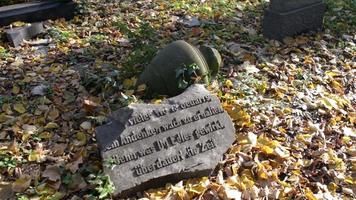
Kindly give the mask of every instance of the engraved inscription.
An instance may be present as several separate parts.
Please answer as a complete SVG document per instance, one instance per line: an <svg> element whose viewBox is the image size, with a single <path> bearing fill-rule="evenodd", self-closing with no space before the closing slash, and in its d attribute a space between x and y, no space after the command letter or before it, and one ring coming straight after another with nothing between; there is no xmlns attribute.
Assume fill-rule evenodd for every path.
<svg viewBox="0 0 356 200"><path fill-rule="evenodd" d="M175 145L184 143L193 139L197 140L202 136L204 136L215 131L225 129L225 125L224 127L219 120L211 122L210 122L204 126L205 127L199 129L195 129L190 133L185 134L183 133L179 133L172 136L169 136L161 140L158 140L153 143L152 146L142 150L129 154L118 156L120 155L113 155L112 154L111 159L115 160L117 165L121 165L121 164L136 160L140 158L162 150L167 149Z"/></svg>
<svg viewBox="0 0 356 200"><path fill-rule="evenodd" d="M169 109L157 110L153 110L152 113L146 114L141 114L137 116L133 117L128 120L128 126L133 126L143 122L149 121L151 118L152 114L157 117L161 117L167 114L168 112L173 113L179 110L187 109L193 107L207 102L211 102L211 97L209 96L204 96L204 97L196 99L189 101L183 103L178 105L174 105L170 108Z"/></svg>
<svg viewBox="0 0 356 200"><path fill-rule="evenodd" d="M139 115L136 117L134 117L128 120L129 127L130 126L137 125L137 124L150 120L151 117L150 116L152 115L148 114L144 114L142 115L143 114Z"/></svg>
<svg viewBox="0 0 356 200"><path fill-rule="evenodd" d="M185 132L180 131L174 134L159 138L146 148L131 153L121 154L112 154L110 158L116 161L116 167L126 163L135 161L139 159L150 155L156 152L166 151L177 145L181 145L191 140L198 141L192 146L190 145L185 147L183 151L179 151L175 155L163 158L157 158L155 161L148 165L137 164L132 169L134 176L141 176L182 161L213 149L217 147L212 137L204 142L200 142L200 138L216 131L224 129L226 127L218 120L210 120L202 127ZM220 106L204 106L200 109L198 109L191 115L179 118L175 117L169 121L171 122L155 127L142 127L139 131L135 130L130 131L125 137L121 135L116 139L103 151L111 151L123 146L170 131L179 127L184 126L197 121L207 119L211 117L225 112ZM212 101L209 96L205 96L205 97L188 101L181 104L172 105L171 107L160 110L153 110L152 113L147 114L143 114L133 117L128 120L128 126L136 126L143 122L147 122L155 118L159 118L176 112L180 110L189 108Z"/></svg>
<svg viewBox="0 0 356 200"><path fill-rule="evenodd" d="M206 107L203 111L198 110L195 115L189 116L181 119L173 118L173 119L170 123L162 125L161 126L150 129L143 128L139 133L135 133L133 130L128 136L124 137L121 137L113 141L112 145L111 145L104 150L105 151L113 150L113 149L144 139L153 136L153 135L162 133L179 127L183 125L186 125L199 120L223 113L225 111L220 107Z"/></svg>
<svg viewBox="0 0 356 200"><path fill-rule="evenodd" d="M166 167L175 163L182 161L184 158L181 151L179 151L178 154L173 156L162 159L158 158L155 162L151 164L146 166L140 165L138 165L133 168L133 172L134 176L141 176L141 175L153 172L155 170L162 169L160 168Z"/></svg>
<svg viewBox="0 0 356 200"><path fill-rule="evenodd" d="M184 153L181 152L183 151L179 151L178 154L162 159L158 158L154 162L150 164L145 166L140 164L132 168L132 169L134 176L139 176L150 173L154 171L171 165L175 163L180 162L184 160L200 154L200 153L204 153L217 147L213 138L211 138L204 142L199 142L194 146L190 146L186 148Z"/></svg>

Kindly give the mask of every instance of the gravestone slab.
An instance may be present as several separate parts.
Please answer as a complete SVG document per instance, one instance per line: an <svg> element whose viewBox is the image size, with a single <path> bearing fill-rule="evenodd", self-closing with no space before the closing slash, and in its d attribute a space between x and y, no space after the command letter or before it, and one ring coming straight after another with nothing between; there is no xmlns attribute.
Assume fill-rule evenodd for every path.
<svg viewBox="0 0 356 200"><path fill-rule="evenodd" d="M76 10L76 5L73 1L69 0L59 0L55 1L44 1L25 3L17 4L6 6L0 7L0 26L5 26L17 21L27 22L29 23L47 20L48 19L56 19L61 18L70 19L74 17L74 13Z"/></svg>
<svg viewBox="0 0 356 200"><path fill-rule="evenodd" d="M290 36L294 36L303 33L313 31L317 31L322 29L324 13L325 13L326 6L322 0L272 0L268 9L266 9L263 21L263 33L265 37L272 39L281 40L285 37Z"/></svg>
<svg viewBox="0 0 356 200"><path fill-rule="evenodd" d="M108 124L96 128L96 137L101 151L101 155L104 163L104 172L108 174L116 189L114 194L124 198L136 192L151 188L163 186L169 182L176 182L185 178L198 177L209 175L221 159L223 155L235 140L235 130L232 121L227 113L222 107L218 98L205 89L203 85L196 84L191 86L183 93L178 96L170 98L159 104L132 104L113 113Z"/></svg>
<svg viewBox="0 0 356 200"><path fill-rule="evenodd" d="M4 31L6 35L8 40L11 44L12 46L16 47L20 45L23 41L24 40L28 40L43 32L44 32L44 27L42 22L37 22L39 23L35 23L23 26L24 27L19 27L7 29Z"/></svg>
<svg viewBox="0 0 356 200"><path fill-rule="evenodd" d="M271 0L270 7L271 10L281 12L286 12L298 9L307 6L318 3L322 2L322 0Z"/></svg>

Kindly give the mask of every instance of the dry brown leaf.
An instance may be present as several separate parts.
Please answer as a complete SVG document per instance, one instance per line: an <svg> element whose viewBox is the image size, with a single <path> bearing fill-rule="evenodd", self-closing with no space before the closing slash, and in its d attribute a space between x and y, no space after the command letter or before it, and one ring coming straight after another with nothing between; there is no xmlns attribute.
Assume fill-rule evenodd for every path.
<svg viewBox="0 0 356 200"><path fill-rule="evenodd" d="M51 109L48 113L48 119L52 121L56 120L59 116L60 114L58 109L55 108Z"/></svg>
<svg viewBox="0 0 356 200"><path fill-rule="evenodd" d="M13 197L14 193L13 189L12 188L12 184L7 182L0 182L0 197L3 199L11 199Z"/></svg>
<svg viewBox="0 0 356 200"><path fill-rule="evenodd" d="M79 168L79 165L83 163L83 159L82 156L79 156L77 159L67 164L66 167L68 169L73 173L76 173Z"/></svg>
<svg viewBox="0 0 356 200"><path fill-rule="evenodd" d="M61 179L60 170L58 166L54 165L48 165L44 171L42 172L42 176L47 178L51 181L57 181Z"/></svg>

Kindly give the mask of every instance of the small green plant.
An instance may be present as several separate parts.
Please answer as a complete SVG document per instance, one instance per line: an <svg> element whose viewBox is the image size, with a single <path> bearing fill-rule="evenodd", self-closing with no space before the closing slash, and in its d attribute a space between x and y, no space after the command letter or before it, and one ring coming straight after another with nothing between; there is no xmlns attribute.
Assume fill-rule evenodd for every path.
<svg viewBox="0 0 356 200"><path fill-rule="evenodd" d="M188 65L184 65L183 67L176 70L176 77L178 80L178 88L180 89L184 89L188 87L188 86L192 84L200 81L202 77L198 75L199 66L195 63Z"/></svg>
<svg viewBox="0 0 356 200"><path fill-rule="evenodd" d="M127 24L120 22L115 23L116 28L126 36L130 41L133 46L132 52L127 58L122 61L123 69L123 78L130 77L134 76L143 69L136 66L144 66L148 64L155 55L157 51L156 44L157 40L155 31L149 23L145 22L141 23L139 27L135 29L132 29L127 26Z"/></svg>
<svg viewBox="0 0 356 200"><path fill-rule="evenodd" d="M107 117L101 115L99 116L89 116L86 118L90 119L95 122L96 125L102 125L108 121Z"/></svg>
<svg viewBox="0 0 356 200"><path fill-rule="evenodd" d="M17 197L17 200L29 200L29 198L27 196L21 195Z"/></svg>
<svg viewBox="0 0 356 200"><path fill-rule="evenodd" d="M61 29L55 28L51 28L49 31L49 35L56 40L63 43L68 42L71 37L73 37L73 33L69 31L59 30Z"/></svg>
<svg viewBox="0 0 356 200"><path fill-rule="evenodd" d="M18 160L17 160L14 158L7 155L0 155L0 169L3 168L8 169L15 168L18 164Z"/></svg>
<svg viewBox="0 0 356 200"><path fill-rule="evenodd" d="M155 55L157 51L157 49L154 45L150 44L141 44L136 46L128 57L128 58L123 61L123 66L125 70L123 70L123 76L126 77L131 77L137 74L141 68L137 68L137 66L144 66L148 64L153 58Z"/></svg>
<svg viewBox="0 0 356 200"><path fill-rule="evenodd" d="M107 36L100 34L95 34L97 35L93 35L89 37L88 42L92 44L99 44L103 42L107 39Z"/></svg>
<svg viewBox="0 0 356 200"><path fill-rule="evenodd" d="M89 183L95 185L95 189L99 196L97 197L100 199L104 199L102 198L108 197L112 195L115 189L114 185L113 184L110 180L108 176L103 174L100 174L96 175L93 174L89 175Z"/></svg>
<svg viewBox="0 0 356 200"><path fill-rule="evenodd" d="M88 71L84 71L81 75L81 82L82 84L90 93L95 94L104 93L108 95L110 95L114 93L115 92L119 91L121 83L120 78L120 72L112 66L109 67L104 69L105 68L99 68L95 70L95 72Z"/></svg>
<svg viewBox="0 0 356 200"><path fill-rule="evenodd" d="M242 34L243 36L242 38L246 40L248 42L254 45L257 45L262 43L266 40L263 37L257 34L256 35Z"/></svg>
<svg viewBox="0 0 356 200"><path fill-rule="evenodd" d="M140 44L142 40L145 40L152 39L156 36L155 31L148 22L141 22L139 27L135 29L131 29L126 23L121 22L117 22L113 24L120 32L127 36L127 38L133 40L134 43L136 43Z"/></svg>
<svg viewBox="0 0 356 200"><path fill-rule="evenodd" d="M9 56L9 54L5 48L1 46L0 47L0 58L4 58Z"/></svg>
<svg viewBox="0 0 356 200"><path fill-rule="evenodd" d="M126 23L120 22L115 22L113 25L122 33L128 37L129 38L133 38L135 37L135 33L132 31L131 30L127 25Z"/></svg>
<svg viewBox="0 0 356 200"><path fill-rule="evenodd" d="M105 159L104 165L105 167L112 168L119 164L117 160L110 158L106 160Z"/></svg>
<svg viewBox="0 0 356 200"><path fill-rule="evenodd" d="M176 1L169 6L171 6L173 10L179 11L183 10L193 15L199 15L205 18L212 18L220 16L223 17L228 17L233 16L235 11L236 5L236 1L232 0L215 0L207 1L203 2L194 0L189 0L187 1Z"/></svg>

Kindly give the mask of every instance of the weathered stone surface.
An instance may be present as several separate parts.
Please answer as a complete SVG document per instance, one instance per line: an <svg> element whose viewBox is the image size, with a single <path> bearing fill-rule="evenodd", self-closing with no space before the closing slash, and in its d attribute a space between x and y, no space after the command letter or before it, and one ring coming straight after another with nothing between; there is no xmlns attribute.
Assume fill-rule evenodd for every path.
<svg viewBox="0 0 356 200"><path fill-rule="evenodd" d="M274 11L281 12L286 12L294 10L308 6L313 4L320 3L323 1L321 0L271 0L271 2L269 8Z"/></svg>
<svg viewBox="0 0 356 200"><path fill-rule="evenodd" d="M201 85L196 84L191 86L181 95L168 99L158 105L152 104L132 104L113 113L109 123L96 129L96 136L99 144L104 165L109 162L114 162L114 165L104 167L105 173L109 175L116 188L115 194L124 197L145 189L163 186L168 182L175 182L187 178L209 175L235 139L235 131L234 126L227 112L223 110L217 97L211 94Z"/></svg>
<svg viewBox="0 0 356 200"><path fill-rule="evenodd" d="M13 22L17 21L30 22L28 23L42 21L49 19L54 19L63 18L70 19L74 17L74 13L76 9L76 5L73 1L69 0L60 0L56 1L45 1L16 4L13 5L0 7L0 26L5 26L10 24Z"/></svg>
<svg viewBox="0 0 356 200"><path fill-rule="evenodd" d="M201 25L201 23L198 18L194 17L190 17L188 18L183 21L184 25L190 28L193 27L197 27Z"/></svg>
<svg viewBox="0 0 356 200"><path fill-rule="evenodd" d="M272 39L281 40L287 36L292 36L306 32L313 31L317 31L322 29L324 15L326 7L322 0L273 0L269 8L265 12L263 23L263 32L265 37Z"/></svg>
<svg viewBox="0 0 356 200"><path fill-rule="evenodd" d="M183 92L189 85L188 83L186 87L181 87L177 72L185 68L194 64L198 67L197 73L205 84L209 83L209 75L214 76L217 74L221 65L222 61L220 54L216 49L204 46L199 49L188 43L182 40L178 40L169 44L164 48L154 57L149 66L147 66L141 75L138 81L138 84L145 84L148 86L149 92L161 95L175 96ZM186 80L190 78L189 75L185 75Z"/></svg>
<svg viewBox="0 0 356 200"><path fill-rule="evenodd" d="M5 32L6 35L8 40L12 46L16 47L20 45L23 41L24 40L28 40L45 31L44 30L43 23L41 22L37 22L39 23L35 23L28 25L26 25L22 27L18 27L9 29L6 29Z"/></svg>

